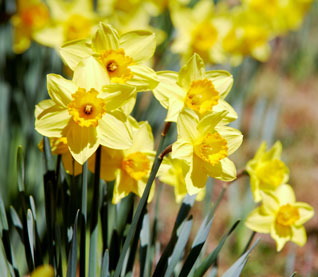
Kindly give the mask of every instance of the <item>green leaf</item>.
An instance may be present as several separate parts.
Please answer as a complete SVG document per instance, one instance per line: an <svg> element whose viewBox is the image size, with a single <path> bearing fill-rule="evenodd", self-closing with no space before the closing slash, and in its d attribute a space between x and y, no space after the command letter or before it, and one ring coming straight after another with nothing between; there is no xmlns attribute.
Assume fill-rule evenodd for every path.
<svg viewBox="0 0 318 277"><path fill-rule="evenodd" d="M17 177L18 187L18 191L21 192L25 191L24 180L25 171L24 164L24 155L22 146L18 146L17 155Z"/></svg>
<svg viewBox="0 0 318 277"><path fill-rule="evenodd" d="M2 239L0 239L0 264L1 272L1 276L10 276L9 273L9 265L7 261L7 258L4 252L4 248L2 243ZM13 272L11 272L12 277L13 276L15 276ZM12 274L13 273L13 275Z"/></svg>
<svg viewBox="0 0 318 277"><path fill-rule="evenodd" d="M88 175L87 161L83 164L82 171L82 190L81 197L82 195L81 204L81 212L80 227L81 225L80 232L80 277L85 277L86 275L86 232L87 212L87 173Z"/></svg>
<svg viewBox="0 0 318 277"><path fill-rule="evenodd" d="M193 243L189 254L183 266L179 275L179 277L187 277L192 268L196 261L207 238L213 221L212 217L209 221L209 214L204 220L200 227L200 228L197 234Z"/></svg>
<svg viewBox="0 0 318 277"><path fill-rule="evenodd" d="M67 273L67 277L76 277L77 269L77 229L79 213L79 209L76 214L73 230L72 243L68 258Z"/></svg>
<svg viewBox="0 0 318 277"><path fill-rule="evenodd" d="M10 214L13 225L15 226L17 230L20 235L21 240L22 238L22 234L23 226L21 221L16 211L13 206L10 206Z"/></svg>
<svg viewBox="0 0 318 277"><path fill-rule="evenodd" d="M164 277L169 277L173 275L175 267L180 260L185 247L189 237L192 225L192 216L190 216L190 218L183 223L179 228L177 232L177 235L178 239L171 256L168 261L168 266L165 274Z"/></svg>
<svg viewBox="0 0 318 277"><path fill-rule="evenodd" d="M101 273L100 277L108 277L110 276L109 269L109 254L108 250L105 250L102 261Z"/></svg>
<svg viewBox="0 0 318 277"><path fill-rule="evenodd" d="M8 223L5 209L3 201L1 195L0 196L0 237L2 237L3 230L4 231L8 231Z"/></svg>
<svg viewBox="0 0 318 277"><path fill-rule="evenodd" d="M209 268L211 266L216 262L218 255L222 248L226 240L234 230L237 226L239 224L240 220L236 221L227 233L223 237L216 248L214 250L201 264L195 271L193 277L200 277L204 275L205 273Z"/></svg>
<svg viewBox="0 0 318 277"><path fill-rule="evenodd" d="M145 271L146 271L146 267L148 263L148 254L150 242L150 224L149 215L150 214L146 213L143 219L142 228L140 234L140 250L139 254L140 266L140 277L144 277Z"/></svg>
<svg viewBox="0 0 318 277"><path fill-rule="evenodd" d="M289 277L293 277L296 276L296 272L295 272Z"/></svg>
<svg viewBox="0 0 318 277"><path fill-rule="evenodd" d="M27 212L27 221L28 237L30 248L31 255L33 264L35 264L34 254L35 242L34 227L34 223L32 213L30 209L28 209Z"/></svg>
<svg viewBox="0 0 318 277"><path fill-rule="evenodd" d="M259 241L259 239L258 239L247 252L242 255L222 276L223 277L239 277L248 259L248 257L251 251L252 251Z"/></svg>

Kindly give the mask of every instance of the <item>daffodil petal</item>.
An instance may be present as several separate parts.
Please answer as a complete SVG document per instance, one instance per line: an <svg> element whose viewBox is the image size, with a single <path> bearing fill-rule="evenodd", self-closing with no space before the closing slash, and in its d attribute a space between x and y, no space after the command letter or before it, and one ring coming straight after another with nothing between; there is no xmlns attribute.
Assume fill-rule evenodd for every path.
<svg viewBox="0 0 318 277"><path fill-rule="evenodd" d="M57 105L55 105L51 107L47 109L46 109L39 114L38 115L35 121L35 129L41 134L48 137L62 137L63 135L63 131L66 127L71 118L71 117L67 109Z"/></svg>
<svg viewBox="0 0 318 277"><path fill-rule="evenodd" d="M292 226L292 234L291 241L295 243L300 246L302 246L306 243L307 239L306 231L304 227L305 226Z"/></svg>
<svg viewBox="0 0 318 277"><path fill-rule="evenodd" d="M137 187L137 182L130 177L126 173L119 169L116 175L116 179L113 192L113 196L112 203L115 204L119 203L120 200L125 197L131 192L138 194Z"/></svg>
<svg viewBox="0 0 318 277"><path fill-rule="evenodd" d="M272 238L276 241L277 251L277 252L281 251L281 250L287 242L291 239L291 235L292 233L290 229L290 227L286 227L276 224L272 224L271 233L270 233Z"/></svg>
<svg viewBox="0 0 318 277"><path fill-rule="evenodd" d="M187 141L180 139L178 139L172 146L172 151L171 155L173 159L179 159L183 160L188 164L192 162L193 151L193 145Z"/></svg>
<svg viewBox="0 0 318 277"><path fill-rule="evenodd" d="M205 78L205 67L204 63L202 59L199 55L195 53L189 60L181 69L179 73L178 84L187 91L189 88L192 82L193 81L197 80L201 80Z"/></svg>
<svg viewBox="0 0 318 277"><path fill-rule="evenodd" d="M176 122L180 113L184 107L184 104L178 100L174 98L170 98L169 101L169 108L166 117L165 121L168 122Z"/></svg>
<svg viewBox="0 0 318 277"><path fill-rule="evenodd" d="M92 126L90 127L82 127L75 123L71 121L71 125L67 133L67 140L69 149L72 155L76 161L80 164L84 164L85 160L86 162L90 156L94 154L100 144L97 138L96 128Z"/></svg>
<svg viewBox="0 0 318 277"><path fill-rule="evenodd" d="M76 176L82 173L82 165L81 165L76 161L73 158L70 152L68 152L62 155L62 159L63 165L65 170L68 174Z"/></svg>
<svg viewBox="0 0 318 277"><path fill-rule="evenodd" d="M275 219L273 215L269 214L263 214L261 209L258 207L251 212L246 219L245 224L248 228L254 231L261 233L270 233L272 224Z"/></svg>
<svg viewBox="0 0 318 277"><path fill-rule="evenodd" d="M220 93L220 97L223 99L227 96L231 89L233 84L233 77L229 72L221 70L217 70L213 71L210 71L206 72L206 78L210 80L211 80L216 90Z"/></svg>
<svg viewBox="0 0 318 277"><path fill-rule="evenodd" d="M190 167L190 168L192 183L194 186L201 189L204 188L208 178L204 165L204 162L195 155L193 155L193 160L192 167Z"/></svg>
<svg viewBox="0 0 318 277"><path fill-rule="evenodd" d="M230 155L238 149L242 143L243 139L243 137L242 133L238 130L234 128L226 126L218 127L220 126L216 127L217 132L227 141L228 151L228 155Z"/></svg>
<svg viewBox="0 0 318 277"><path fill-rule="evenodd" d="M138 125L138 129L134 130L133 139L133 143L131 147L125 152L130 153L132 153L140 151L140 152L153 151L154 144L154 140L151 127L148 123L149 122L139 122Z"/></svg>
<svg viewBox="0 0 318 277"><path fill-rule="evenodd" d="M40 103L35 106L35 112L34 114L36 119L43 111L53 107L54 106L56 106L56 104L53 100L49 99L45 99L47 100L42 100Z"/></svg>
<svg viewBox="0 0 318 277"><path fill-rule="evenodd" d="M33 34L33 39L40 44L53 48L57 48L61 46L63 44L64 40L64 30L62 25L55 25L53 26L49 26L41 29Z"/></svg>
<svg viewBox="0 0 318 277"><path fill-rule="evenodd" d="M99 96L105 100L106 109L107 111L111 111L116 109L122 106L127 103L130 99L130 98L135 97L135 87L127 85L119 84L112 84L103 87L103 93L99 94L101 95Z"/></svg>
<svg viewBox="0 0 318 277"><path fill-rule="evenodd" d="M136 63L149 60L153 56L156 46L156 38L154 33L147 31L141 30L134 31L128 32L122 35L119 40L120 48L123 48L125 50L125 54L132 58Z"/></svg>
<svg viewBox="0 0 318 277"><path fill-rule="evenodd" d="M224 119L228 112L226 111L222 111L218 112L215 112L209 113L202 118L200 120L198 123L197 128L200 134L206 134L210 132L214 132L216 125L217 125Z"/></svg>
<svg viewBox="0 0 318 277"><path fill-rule="evenodd" d="M274 194L278 196L277 197L279 200L281 205L287 204L290 203L292 204L295 203L296 199L294 191L290 185L284 184L282 185L281 185L276 189Z"/></svg>
<svg viewBox="0 0 318 277"><path fill-rule="evenodd" d="M230 159L226 158L224 158L217 164L213 166L207 163L205 163L205 167L209 176L213 178L228 182L234 180L236 177L236 169L234 164Z"/></svg>
<svg viewBox="0 0 318 277"><path fill-rule="evenodd" d="M256 203L261 201L262 200L262 196L260 192L259 185L259 179L253 174L251 175L250 173L250 185L253 198Z"/></svg>
<svg viewBox="0 0 318 277"><path fill-rule="evenodd" d="M271 160L276 159L280 159L280 158L282 151L282 145L280 141L277 141L268 152L265 153L263 157L263 161Z"/></svg>
<svg viewBox="0 0 318 277"><path fill-rule="evenodd" d="M275 213L279 210L280 204L279 199L271 192L266 192L260 191L262 202L263 200L263 206L262 204L261 208L264 214L277 214Z"/></svg>
<svg viewBox="0 0 318 277"><path fill-rule="evenodd" d="M141 65L132 65L129 67L133 74L133 78L127 81L127 84L130 85L135 86L138 92L141 91L145 91L152 90L158 85L159 81L155 72L149 67L139 64Z"/></svg>
<svg viewBox="0 0 318 277"><path fill-rule="evenodd" d="M42 266L38 266L31 274L30 277L53 277L54 275L54 269L49 265L40 265Z"/></svg>
<svg viewBox="0 0 318 277"><path fill-rule="evenodd" d="M198 133L197 126L199 119L197 115L193 110L187 109L183 109L180 113L178 119L177 124L178 138L179 136L189 141L193 141L198 137Z"/></svg>
<svg viewBox="0 0 318 277"><path fill-rule="evenodd" d="M93 52L91 48L91 45L85 40L80 40L78 41L71 41L64 44L58 49L59 53L63 60L66 65L73 71L74 71L76 67L82 59L87 58L93 54Z"/></svg>
<svg viewBox="0 0 318 277"><path fill-rule="evenodd" d="M132 132L131 128L128 123L126 116L118 111L115 116L111 113L106 113L99 122L97 127L98 133L100 139L100 143L104 146L115 149L128 149L132 144Z"/></svg>
<svg viewBox="0 0 318 277"><path fill-rule="evenodd" d="M313 217L314 215L314 210L309 204L302 202L297 202L292 205L298 208L299 215L299 219L295 222L295 225L298 226L303 224Z"/></svg>
<svg viewBox="0 0 318 277"><path fill-rule="evenodd" d="M103 51L111 50L113 49L114 50L118 49L119 45L119 37L117 31L110 26L100 22L99 27L95 35L92 40L92 48L95 52L99 53Z"/></svg>
<svg viewBox="0 0 318 277"><path fill-rule="evenodd" d="M78 87L86 89L87 91L93 88L100 92L104 86L110 83L108 76L105 69L104 68L95 58L91 57L84 59L79 63L74 72L73 79L73 81Z"/></svg>
<svg viewBox="0 0 318 277"><path fill-rule="evenodd" d="M236 112L230 104L229 104L225 101L221 99L219 99L219 103L213 107L213 112L218 113L224 111L226 111L227 112L223 119L219 122L224 125L225 125L237 119L238 117L237 113Z"/></svg>
<svg viewBox="0 0 318 277"><path fill-rule="evenodd" d="M72 81L66 79L59 75L55 74L48 74L47 77L47 86L48 92L50 96L55 103L62 106L66 108L68 103L72 101L72 94L76 92L78 88Z"/></svg>

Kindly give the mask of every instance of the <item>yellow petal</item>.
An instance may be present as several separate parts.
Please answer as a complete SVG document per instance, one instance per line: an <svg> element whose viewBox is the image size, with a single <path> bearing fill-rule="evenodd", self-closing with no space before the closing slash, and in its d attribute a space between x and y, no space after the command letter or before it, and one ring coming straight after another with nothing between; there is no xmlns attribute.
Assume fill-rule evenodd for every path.
<svg viewBox="0 0 318 277"><path fill-rule="evenodd" d="M48 74L47 77L47 86L48 92L50 96L55 102L56 104L61 105L61 106L66 108L68 103L72 101L72 94L76 92L78 88L72 81L66 79L59 75L55 74Z"/></svg>
<svg viewBox="0 0 318 277"><path fill-rule="evenodd" d="M134 130L133 137L133 143L131 147L127 150L126 149L125 153L129 153L142 152L153 151L154 145L154 140L152 131L151 127L148 122L139 122L138 125L138 129Z"/></svg>
<svg viewBox="0 0 318 277"><path fill-rule="evenodd" d="M178 84L182 87L187 91L194 80L200 80L205 78L205 67L204 63L202 59L198 54L194 54L189 60L181 69L179 73Z"/></svg>
<svg viewBox="0 0 318 277"><path fill-rule="evenodd" d="M86 40L80 40L78 41L71 41L64 44L58 49L59 53L63 60L66 65L67 63L68 67L70 67L72 71L74 71L76 67L81 60L90 56L94 53L93 52L90 45L89 44Z"/></svg>
<svg viewBox="0 0 318 277"><path fill-rule="evenodd" d="M95 58L91 57L84 59L80 62L76 68L75 72L74 70L73 80L72 80L78 87L86 89L87 91L93 88L101 92L102 88L106 85L111 83L110 82L108 76L105 69L104 68Z"/></svg>
<svg viewBox="0 0 318 277"><path fill-rule="evenodd" d="M256 161L260 159L261 159L261 158L265 153L267 148L267 144L266 141L263 141L259 148L258 149L253 159L253 160L257 160Z"/></svg>
<svg viewBox="0 0 318 277"><path fill-rule="evenodd" d="M261 201L262 200L262 196L260 192L259 183L260 183L258 178L253 174L250 174L250 182L251 190L253 197L253 198L256 203Z"/></svg>
<svg viewBox="0 0 318 277"><path fill-rule="evenodd" d="M263 161L271 160L276 159L280 159L281 154L282 150L282 145L280 141L277 141L268 152L265 153L263 157Z"/></svg>
<svg viewBox="0 0 318 277"><path fill-rule="evenodd" d="M49 99L45 99L47 100L42 100L40 103L36 105L35 109L35 113L34 114L36 119L44 110L45 110L50 108L56 105L56 104L53 100Z"/></svg>
<svg viewBox="0 0 318 277"><path fill-rule="evenodd" d="M102 145L110 148L117 149L128 149L132 144L132 130L127 121L126 116L118 111L119 112L113 113L106 113L99 122L97 129L99 138Z"/></svg>
<svg viewBox="0 0 318 277"><path fill-rule="evenodd" d="M149 67L139 64L141 65L133 65L129 66L129 67L133 74L133 78L127 81L127 84L130 85L135 86L138 92L141 91L145 91L152 90L158 85L159 81L157 76L155 72Z"/></svg>
<svg viewBox="0 0 318 277"><path fill-rule="evenodd" d="M198 125L199 119L197 115L193 110L189 109L184 109L180 112L179 117L177 123L178 139L179 137L190 142L194 141L198 136L197 123Z"/></svg>
<svg viewBox="0 0 318 277"><path fill-rule="evenodd" d="M206 72L206 78L207 78L212 81L213 84L215 88L220 94L221 98L223 99L227 96L231 89L233 85L233 77L229 72L221 70L216 70L214 71L210 71Z"/></svg>
<svg viewBox="0 0 318 277"><path fill-rule="evenodd" d="M41 134L48 137L62 137L63 135L63 131L67 125L71 118L71 117L67 109L57 105L55 105L41 112L37 117L35 121L35 129Z"/></svg>
<svg viewBox="0 0 318 277"><path fill-rule="evenodd" d="M271 229L271 226L275 220L275 218L273 215L263 214L261 209L258 207L251 212L246 219L245 224L248 228L254 231L261 233L270 233Z"/></svg>
<svg viewBox="0 0 318 277"><path fill-rule="evenodd" d="M166 117L165 121L170 122L176 122L180 113L184 107L184 103L172 97L169 100L169 108Z"/></svg>
<svg viewBox="0 0 318 277"><path fill-rule="evenodd" d="M225 125L237 119L238 117L237 113L236 112L230 104L229 104L225 101L221 99L219 99L219 103L213 107L213 112L217 113L219 112L226 111L227 113L220 123Z"/></svg>
<svg viewBox="0 0 318 277"><path fill-rule="evenodd" d="M100 144L97 138L96 129L95 127L82 127L72 121L67 134L68 147L72 155L77 162L82 165L86 161L87 161L90 156L94 154Z"/></svg>
<svg viewBox="0 0 318 277"><path fill-rule="evenodd" d="M302 226L292 226L292 234L291 241L295 243L300 246L306 245L305 244L307 240L307 237L305 228Z"/></svg>
<svg viewBox="0 0 318 277"><path fill-rule="evenodd" d="M133 110L135 106L136 101L136 97L132 97L128 99L127 103L125 103L122 107L121 105L120 109L124 114L128 116L129 115L130 115Z"/></svg>
<svg viewBox="0 0 318 277"><path fill-rule="evenodd" d="M266 214L276 214L280 207L280 203L278 197L277 199L276 195L271 192L266 192L260 191L262 202L263 200L263 204L261 207L263 213Z"/></svg>
<svg viewBox="0 0 318 277"><path fill-rule="evenodd" d="M40 44L53 48L57 48L61 46L63 44L64 40L64 30L62 25L53 25L55 26L50 26L43 28L40 30L34 33L33 36L34 40Z"/></svg>
<svg viewBox="0 0 318 277"><path fill-rule="evenodd" d="M137 186L137 182L133 179L127 174L123 171L119 169L116 175L116 179L113 192L113 196L112 203L115 204L119 203L121 199L125 197L131 192L138 194Z"/></svg>
<svg viewBox="0 0 318 277"><path fill-rule="evenodd" d="M95 52L99 53L103 51L112 50L110 49L117 50L119 46L118 35L117 31L110 26L100 22L99 27L95 35L92 40L92 48Z"/></svg>
<svg viewBox="0 0 318 277"><path fill-rule="evenodd" d="M53 268L49 265L43 265L38 267L32 272L30 277L52 277L54 276L54 272Z"/></svg>
<svg viewBox="0 0 318 277"><path fill-rule="evenodd" d="M73 158L70 152L68 150L68 152L62 155L62 159L63 165L65 170L68 174L76 176L82 173L82 165L81 165L76 161Z"/></svg>
<svg viewBox="0 0 318 277"><path fill-rule="evenodd" d="M210 165L209 163L205 163L205 167L209 176L213 178L228 182L234 180L236 177L236 169L234 164L230 159L226 158L222 159L220 162L214 166Z"/></svg>
<svg viewBox="0 0 318 277"><path fill-rule="evenodd" d="M197 128L200 134L202 135L206 134L210 132L214 132L215 130L216 125L218 125L225 117L228 113L227 111L222 111L218 112L213 112L209 113L202 118L200 120L197 126Z"/></svg>
<svg viewBox="0 0 318 277"><path fill-rule="evenodd" d="M153 55L156 47L156 38L154 33L148 31L142 30L132 31L124 34L119 38L120 47L125 50L125 54L131 57L136 62L146 61L150 59Z"/></svg>
<svg viewBox="0 0 318 277"><path fill-rule="evenodd" d="M309 204L302 202L296 202L296 203L292 205L298 208L299 216L299 218L295 223L296 226L302 225L314 216L314 210Z"/></svg>
<svg viewBox="0 0 318 277"><path fill-rule="evenodd" d="M116 109L122 106L127 103L130 99L130 98L135 97L135 87L127 85L117 84L111 84L103 87L103 93L99 94L101 95L99 96L105 100L106 109L107 111L111 111Z"/></svg>
<svg viewBox="0 0 318 277"><path fill-rule="evenodd" d="M238 130L234 128L226 126L219 126L215 128L220 135L227 141L228 151L228 155L230 155L238 149L242 143L243 137L242 133Z"/></svg>
<svg viewBox="0 0 318 277"><path fill-rule="evenodd" d="M201 189L205 187L208 177L207 173L205 169L204 162L195 155L194 154L193 159L192 167L190 167L190 168L192 183L194 186Z"/></svg>
<svg viewBox="0 0 318 277"><path fill-rule="evenodd" d="M121 166L121 162L123 158L123 151L121 150L117 150L111 149L107 147L102 146L101 153L100 174L100 178L107 181L111 181L115 180L116 176L116 172ZM88 163L88 168L91 172L95 173L95 167L96 153L89 158Z"/></svg>
<svg viewBox="0 0 318 277"><path fill-rule="evenodd" d="M294 191L292 187L286 184L282 184L284 185L281 185L273 192L279 200L280 204L280 205L284 205L288 203L295 203L296 200Z"/></svg>
<svg viewBox="0 0 318 277"><path fill-rule="evenodd" d="M281 251L281 250L287 242L291 239L292 233L290 227L286 227L278 224L273 224L271 230L271 237L276 241L277 251L277 252Z"/></svg>

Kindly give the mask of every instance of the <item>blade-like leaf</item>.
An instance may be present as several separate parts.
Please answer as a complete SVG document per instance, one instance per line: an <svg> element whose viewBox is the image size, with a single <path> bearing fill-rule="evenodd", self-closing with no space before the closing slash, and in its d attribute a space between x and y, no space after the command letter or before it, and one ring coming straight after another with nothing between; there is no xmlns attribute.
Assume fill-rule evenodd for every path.
<svg viewBox="0 0 318 277"><path fill-rule="evenodd" d="M31 211L29 208L27 211L27 222L28 236L30 248L33 264L35 264L34 254L35 244L34 226L33 216Z"/></svg>
<svg viewBox="0 0 318 277"><path fill-rule="evenodd" d="M79 212L78 210L76 214L73 230L72 243L68 258L67 273L67 277L76 277L77 269L77 229Z"/></svg>
<svg viewBox="0 0 318 277"><path fill-rule="evenodd" d="M24 166L24 157L23 150L22 146L18 146L17 155L17 176L18 188L19 192L25 191L24 182L25 169Z"/></svg>
<svg viewBox="0 0 318 277"><path fill-rule="evenodd" d="M140 234L140 250L139 254L140 258L139 257L140 263L140 277L144 277L144 275L146 268L148 260L147 259L148 250L150 243L150 228L149 215L148 213L144 216L143 220L142 227Z"/></svg>
<svg viewBox="0 0 318 277"><path fill-rule="evenodd" d="M100 277L108 277L110 276L109 269L109 254L108 250L105 250L103 257L101 270L101 274Z"/></svg>

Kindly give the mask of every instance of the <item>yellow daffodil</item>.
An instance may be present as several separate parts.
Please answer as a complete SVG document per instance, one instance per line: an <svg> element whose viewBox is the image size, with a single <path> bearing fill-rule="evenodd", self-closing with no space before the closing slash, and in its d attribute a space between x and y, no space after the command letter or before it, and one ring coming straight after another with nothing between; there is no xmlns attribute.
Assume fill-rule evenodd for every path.
<svg viewBox="0 0 318 277"><path fill-rule="evenodd" d="M235 66L240 64L245 56L250 56L262 62L267 60L270 54L270 50L269 41L273 36L270 28L267 22L261 17L257 13L253 13L240 7L232 10L229 15L231 21L231 25L223 40L222 47L229 57L231 64Z"/></svg>
<svg viewBox="0 0 318 277"><path fill-rule="evenodd" d="M160 181L166 184L170 185L174 187L175 197L177 202L180 203L187 194L187 189L185 180L185 176L188 168L187 164L182 160L176 159L172 159L170 155L169 156L165 156L159 170L158 175ZM196 198L196 200L200 201L204 199L205 193L205 189L201 189Z"/></svg>
<svg viewBox="0 0 318 277"><path fill-rule="evenodd" d="M253 159L248 162L246 166L246 170L250 176L251 189L255 202L258 202L262 200L260 191L268 191L275 190L279 186L286 183L289 178L289 170L285 164L280 160L282 149L281 143L278 140L271 149L266 152L266 142L263 142L259 148Z"/></svg>
<svg viewBox="0 0 318 277"><path fill-rule="evenodd" d="M303 246L306 242L306 232L303 224L311 218L314 214L313 208L306 203L300 202L296 202L294 191L289 185L285 184L277 188L277 190L272 192L262 193L263 203L260 207L256 208L247 218L245 224L250 229L260 233L270 233L271 237L276 241L277 247L277 251L280 251L289 240L301 246Z"/></svg>
<svg viewBox="0 0 318 277"><path fill-rule="evenodd" d="M133 118L129 118L133 128L133 144L129 149L121 150L116 150L105 147L102 147L101 154L101 178L107 181L115 180L112 203L116 204L117 203L131 192L141 197L145 188L150 172L155 154L153 150L153 137L150 125L146 122L137 123ZM95 157L93 156L89 161L88 166L90 170L94 172L95 164ZM154 190L154 185L149 198L149 202L153 196Z"/></svg>
<svg viewBox="0 0 318 277"><path fill-rule="evenodd" d="M105 75L107 75L112 83L126 84L134 86L139 91L150 90L157 86L158 82L155 72L150 68L142 63L151 58L155 50L155 35L147 31L132 31L119 36L116 30L109 25L100 23L99 27L91 42L80 41L76 41L65 44L60 50L60 54L67 65L74 71L81 59L92 56L103 66Z"/></svg>
<svg viewBox="0 0 318 277"><path fill-rule="evenodd" d="M35 117L36 115L35 128L40 134L49 137L66 137L69 150L76 161L82 164L92 155L100 144L109 147L116 149L121 149L130 148L132 141L130 125L125 114L121 111L117 109L126 103L135 93L134 88L130 86L121 84L109 85L109 80L105 78L104 69L93 57L81 61L74 73L72 81L67 80L60 76L55 74L49 74L47 78L47 87L51 100L45 100L36 106Z"/></svg>
<svg viewBox="0 0 318 277"><path fill-rule="evenodd" d="M67 173L71 175L78 175L82 173L82 167L79 163L74 160L68 147L67 143L67 139L66 137L62 137L60 138L49 138L50 143L51 151L53 155L61 155L62 160L64 168ZM43 151L43 141L42 139L38 146L41 151Z"/></svg>
<svg viewBox="0 0 318 277"><path fill-rule="evenodd" d="M223 35L227 29L227 20L222 16L218 16L214 10L213 1L207 0L201 0L192 8L181 6L174 2L170 6L171 16L173 24L176 29L176 37L172 45L171 50L182 55L182 62L186 62L190 58L193 53L198 53L206 62L221 63L225 61L225 57L221 46Z"/></svg>
<svg viewBox="0 0 318 277"><path fill-rule="evenodd" d="M51 13L51 19L50 24L36 33L34 37L37 42L46 46L57 48L59 47L65 42L74 40L90 38L96 30L96 26L100 19L94 12L93 2L88 0L73 0L69 1L61 0L46 0Z"/></svg>
<svg viewBox="0 0 318 277"><path fill-rule="evenodd" d="M225 181L230 181L236 179L236 169L234 164L228 157L239 147L242 142L242 136L241 132L233 128L227 126L219 125L226 115L226 111L215 113L211 113L200 119L194 111L189 109L183 109L180 114L177 123L178 137L177 141L173 144L171 158L183 160L186 164L185 169L185 181L188 194L192 195L197 193L205 187L208 176Z"/></svg>
<svg viewBox="0 0 318 277"><path fill-rule="evenodd" d="M11 21L14 28L14 32L13 51L18 54L23 52L29 48L32 39L35 32L40 30L49 22L50 16L49 11L46 5L40 0L32 0L28 1L22 0L17 0L17 12L12 17Z"/></svg>
<svg viewBox="0 0 318 277"><path fill-rule="evenodd" d="M159 85L153 91L155 96L164 108L168 109L166 121L176 122L180 112L184 107L192 109L201 117L212 111L215 112L226 110L227 114L223 119L222 123L228 123L236 119L237 115L233 108L228 103L223 100L227 95L229 93L233 83L233 77L229 72L220 70L209 71L205 72L205 66L203 61L198 54L194 54L187 63L183 66L178 74L172 71L168 71L156 72L160 81Z"/></svg>
<svg viewBox="0 0 318 277"><path fill-rule="evenodd" d="M53 266L47 265L43 265L38 267L31 273L30 277L53 277L54 275L54 271L52 267Z"/></svg>
<svg viewBox="0 0 318 277"><path fill-rule="evenodd" d="M265 19L271 27L273 31L276 35L280 35L285 33L290 30L295 30L299 28L302 22L304 17L311 5L313 1L311 0L272 0L268 1L260 0L246 0L243 2L246 6L250 13L254 13L261 17Z"/></svg>

